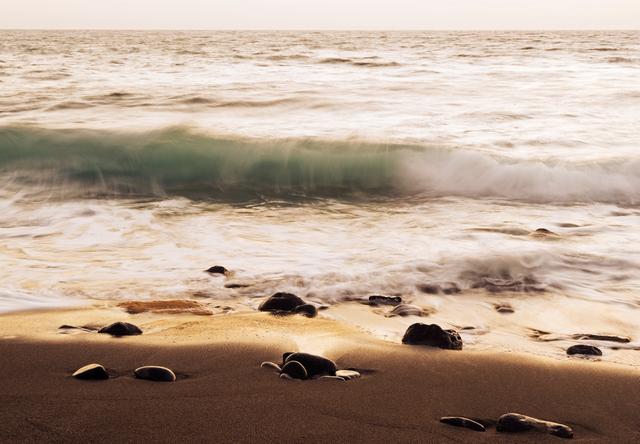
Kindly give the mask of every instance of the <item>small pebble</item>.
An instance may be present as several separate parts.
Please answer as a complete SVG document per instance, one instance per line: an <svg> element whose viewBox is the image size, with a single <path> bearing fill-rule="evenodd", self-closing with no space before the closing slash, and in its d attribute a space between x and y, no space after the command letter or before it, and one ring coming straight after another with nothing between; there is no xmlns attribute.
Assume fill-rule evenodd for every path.
<svg viewBox="0 0 640 444"><path fill-rule="evenodd" d="M75 378L83 380L105 380L109 378L108 372L106 370L102 365L93 363L86 365L75 371L72 375Z"/></svg>
<svg viewBox="0 0 640 444"><path fill-rule="evenodd" d="M229 272L228 271L225 267L217 265L215 266L213 266L206 270L205 271L211 274L220 274L225 275Z"/></svg>
<svg viewBox="0 0 640 444"><path fill-rule="evenodd" d="M597 347L590 345L582 344L578 344L570 347L566 350L567 355L574 355L578 354L583 355L602 356L602 351Z"/></svg>
<svg viewBox="0 0 640 444"><path fill-rule="evenodd" d="M174 382L176 379L174 372L168 368L159 366L145 366L137 368L134 372L135 378L159 382Z"/></svg>
<svg viewBox="0 0 640 444"><path fill-rule="evenodd" d="M485 426L476 421L468 418L462 417L454 417L448 416L440 418L440 422L450 425L458 427L462 427L470 429L476 431L481 432L485 432L486 430Z"/></svg>
<svg viewBox="0 0 640 444"><path fill-rule="evenodd" d="M121 336L138 335L142 334L142 330L138 327L136 325L125 322L116 322L100 329L98 332L99 333L109 334L113 336Z"/></svg>

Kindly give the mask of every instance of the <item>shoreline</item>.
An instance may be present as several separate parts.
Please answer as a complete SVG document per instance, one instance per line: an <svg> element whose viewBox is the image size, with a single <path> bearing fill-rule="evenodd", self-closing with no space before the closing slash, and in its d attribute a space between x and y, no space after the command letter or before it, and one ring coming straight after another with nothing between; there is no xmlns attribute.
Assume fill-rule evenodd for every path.
<svg viewBox="0 0 640 444"><path fill-rule="evenodd" d="M103 443L115 437L128 442L142 439L160 442L219 440L225 442L320 442L337 441L368 442L557 442L557 437L536 433L513 434L497 433L493 427L483 434L438 423L440 417L454 415L496 420L502 413L515 412L569 425L575 430L575 439L593 442L631 442L640 438L635 411L640 395L637 369L623 365L571 359L560 360L516 353L472 350L448 351L422 346L410 346L382 341L346 324L320 317L311 319L300 316L277 317L264 313L231 314L216 316L139 314L131 316L118 309L85 308L16 313L0 316L0 372L5 382L0 390L2 431L0 437L3 442L88 440ZM341 367L361 370L362 378L345 382L327 380L285 381L271 370L259 367L262 361L277 361L285 351L302 351L327 356ZM114 320L130 321L145 328L141 336L118 338L92 333L59 334L60 324L89 323L106 324ZM173 369L179 378L175 383L165 384L133 379L132 370L141 365L163 365ZM117 376L107 381L77 381L69 375L78 368L93 362L101 363Z"/></svg>

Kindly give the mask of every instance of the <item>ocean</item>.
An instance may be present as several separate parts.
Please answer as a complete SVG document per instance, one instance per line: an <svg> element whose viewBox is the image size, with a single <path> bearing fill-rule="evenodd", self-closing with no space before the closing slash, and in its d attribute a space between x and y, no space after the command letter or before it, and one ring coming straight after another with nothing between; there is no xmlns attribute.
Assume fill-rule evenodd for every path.
<svg viewBox="0 0 640 444"><path fill-rule="evenodd" d="M574 334L591 314L590 326L602 332L640 336L637 320L640 298L640 32L250 32L0 31L0 312L118 300L195 298L233 310L254 309L262 298L276 291L289 291L327 308L325 313L392 339L411 319L391 319L383 328L375 310L364 316L352 312L351 303L372 294L395 295L435 311L431 318L460 327L475 325L480 333L464 340L481 348L502 344L536 351L531 331ZM202 272L212 265L223 265L234 273L226 279ZM508 302L516 309L512 316L494 312L493 304Z"/></svg>

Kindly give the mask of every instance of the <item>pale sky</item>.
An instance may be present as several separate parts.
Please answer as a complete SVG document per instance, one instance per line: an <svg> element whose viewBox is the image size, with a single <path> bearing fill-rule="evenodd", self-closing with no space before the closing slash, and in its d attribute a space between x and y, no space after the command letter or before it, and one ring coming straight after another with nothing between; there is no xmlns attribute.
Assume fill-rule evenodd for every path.
<svg viewBox="0 0 640 444"><path fill-rule="evenodd" d="M0 28L8 29L27 28L62 29L327 29L582 29L640 29L640 0L107 0L0 0Z"/></svg>

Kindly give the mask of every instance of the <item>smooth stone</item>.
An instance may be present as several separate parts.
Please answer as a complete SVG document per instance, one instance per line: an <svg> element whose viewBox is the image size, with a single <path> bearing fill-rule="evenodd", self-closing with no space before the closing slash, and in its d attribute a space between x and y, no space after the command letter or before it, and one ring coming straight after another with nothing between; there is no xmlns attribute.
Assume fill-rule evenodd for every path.
<svg viewBox="0 0 640 444"><path fill-rule="evenodd" d="M225 267L217 265L215 266L213 266L206 270L205 271L212 274L221 274L225 275L229 272L228 271Z"/></svg>
<svg viewBox="0 0 640 444"><path fill-rule="evenodd" d="M108 372L106 370L102 365L93 363L86 365L75 371L72 375L75 378L83 380L105 380L109 378Z"/></svg>
<svg viewBox="0 0 640 444"><path fill-rule="evenodd" d="M476 431L481 432L485 432L486 430L485 426L476 421L468 418L462 417L454 417L448 416L440 418L440 422L450 425L458 427L462 427L470 429Z"/></svg>
<svg viewBox="0 0 640 444"><path fill-rule="evenodd" d="M431 324L415 323L408 328L402 339L402 343L413 345L424 345L442 348L442 349L459 350L463 349L463 343L461 338L457 331L453 330L445 330L435 324Z"/></svg>
<svg viewBox="0 0 640 444"><path fill-rule="evenodd" d="M100 329L97 333L102 333L109 334L113 336L121 336L138 335L142 334L142 330L135 325L125 322L116 322Z"/></svg>
<svg viewBox="0 0 640 444"><path fill-rule="evenodd" d="M258 309L261 311L270 311L274 312L281 311L289 312L293 310L297 307L306 304L303 300L294 294L283 292L278 292L271 296L261 303Z"/></svg>
<svg viewBox="0 0 640 444"><path fill-rule="evenodd" d="M573 431L570 427L563 424L542 420L516 413L508 413L501 416L498 420L496 427L498 432L504 432L515 433L531 431L533 430L546 432L559 437L566 438L573 438Z"/></svg>
<svg viewBox="0 0 640 444"><path fill-rule="evenodd" d="M402 303L402 298L398 296L391 297L389 296L375 295L371 295L368 299L369 303L379 305L392 305L396 306Z"/></svg>
<svg viewBox="0 0 640 444"><path fill-rule="evenodd" d="M157 366L144 366L136 369L134 372L136 378L141 379L160 382L173 382L177 379L173 371L165 367Z"/></svg>
<svg viewBox="0 0 640 444"><path fill-rule="evenodd" d="M570 347L566 350L567 355L574 355L579 354L583 355L602 356L602 351L597 347L590 345L582 344L578 344Z"/></svg>
<svg viewBox="0 0 640 444"><path fill-rule="evenodd" d="M283 356L283 364L282 366L283 370L288 362L292 361L296 361L304 367L307 373L309 378L326 375L332 376L336 376L337 367L335 363L329 359L320 356L304 353L297 352L295 353L285 353Z"/></svg>
<svg viewBox="0 0 640 444"><path fill-rule="evenodd" d="M544 235L556 235L556 233L552 232L552 231L545 228L539 228L535 230L535 234L536 233Z"/></svg>
<svg viewBox="0 0 640 444"><path fill-rule="evenodd" d="M309 375L304 365L299 362L294 360L289 360L291 361L286 362L282 368L281 373L289 376L294 379L307 379Z"/></svg>
<svg viewBox="0 0 640 444"><path fill-rule="evenodd" d="M311 318L317 316L318 311L316 307L314 305L308 304L304 304L298 306L293 309L293 312L305 315L307 317Z"/></svg>

